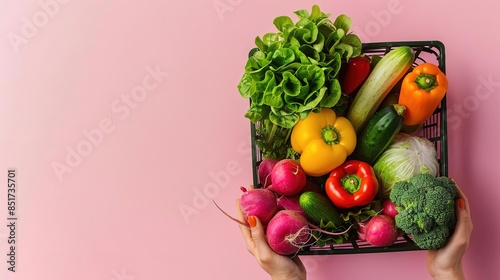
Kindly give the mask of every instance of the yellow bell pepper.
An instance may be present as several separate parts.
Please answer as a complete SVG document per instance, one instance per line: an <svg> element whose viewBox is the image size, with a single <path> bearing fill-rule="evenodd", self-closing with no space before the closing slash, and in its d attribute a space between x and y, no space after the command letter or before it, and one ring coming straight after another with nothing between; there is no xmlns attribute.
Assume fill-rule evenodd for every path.
<svg viewBox="0 0 500 280"><path fill-rule="evenodd" d="M334 111L328 108L322 108L319 113L312 112L304 119L300 119L292 129L291 138L291 144L294 151L300 154L300 163L306 174L317 177L325 175L345 162L346 158L354 151L357 139L355 131L352 125L348 119L344 117L337 117Z"/></svg>

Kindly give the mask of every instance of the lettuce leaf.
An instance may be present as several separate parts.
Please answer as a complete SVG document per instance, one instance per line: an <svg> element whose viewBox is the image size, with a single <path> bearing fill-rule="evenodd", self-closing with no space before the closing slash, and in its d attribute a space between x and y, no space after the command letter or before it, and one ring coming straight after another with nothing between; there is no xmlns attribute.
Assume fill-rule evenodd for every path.
<svg viewBox="0 0 500 280"><path fill-rule="evenodd" d="M278 16L273 21L276 30L255 38L256 49L252 50L245 65L243 74L237 87L241 97L250 99L250 107L245 115L254 124L266 120L270 122L266 126L276 125L286 130L292 128L300 118L304 118L312 111L316 111L322 107L332 108L338 112L345 108L347 104L341 90L338 77L342 63L361 54L361 40L354 34L348 33L351 25L351 19L345 15L340 15L332 22L329 14L323 13L317 5L313 5L311 12L304 10L299 10L294 12L298 19L295 23L289 16ZM277 129L264 129L257 132L265 135L257 135L263 140L257 144L265 146L268 150L272 148L277 150L269 153L276 154L278 159L287 157L286 148L291 146L289 141L278 141L287 147L278 147L265 141L277 141L277 135L272 133Z"/></svg>

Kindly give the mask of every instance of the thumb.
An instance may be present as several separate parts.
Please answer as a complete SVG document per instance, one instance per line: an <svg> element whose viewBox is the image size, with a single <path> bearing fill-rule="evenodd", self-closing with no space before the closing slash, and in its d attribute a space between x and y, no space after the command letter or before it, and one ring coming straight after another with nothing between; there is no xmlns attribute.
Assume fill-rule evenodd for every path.
<svg viewBox="0 0 500 280"><path fill-rule="evenodd" d="M456 210L457 218L456 231L460 233L460 234L464 239L468 240L470 236L473 227L470 215L469 208L467 201L460 197L457 201L457 205Z"/></svg>
<svg viewBox="0 0 500 280"><path fill-rule="evenodd" d="M453 233L448 241L450 250L462 252L467 248L469 241L472 229L472 225L470 217L470 213L468 211L468 206L464 206L464 200L460 198L457 201L456 211L457 219L455 228Z"/></svg>
<svg viewBox="0 0 500 280"><path fill-rule="evenodd" d="M270 248L266 238L264 228L261 222L257 217L253 216L249 216L248 219L248 223L250 224L252 237L255 243L256 248L261 259L264 255L270 254L272 253L272 249Z"/></svg>

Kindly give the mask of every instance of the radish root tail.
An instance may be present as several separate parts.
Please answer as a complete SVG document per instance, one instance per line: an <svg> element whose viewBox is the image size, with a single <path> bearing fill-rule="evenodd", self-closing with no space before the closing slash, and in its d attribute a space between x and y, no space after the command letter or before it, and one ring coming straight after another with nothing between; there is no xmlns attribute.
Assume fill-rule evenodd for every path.
<svg viewBox="0 0 500 280"><path fill-rule="evenodd" d="M248 223L243 222L238 219L237 219L233 217L227 213L212 199L212 201L219 210L228 217L232 220L238 223L242 226L243 226L248 229L250 229Z"/></svg>

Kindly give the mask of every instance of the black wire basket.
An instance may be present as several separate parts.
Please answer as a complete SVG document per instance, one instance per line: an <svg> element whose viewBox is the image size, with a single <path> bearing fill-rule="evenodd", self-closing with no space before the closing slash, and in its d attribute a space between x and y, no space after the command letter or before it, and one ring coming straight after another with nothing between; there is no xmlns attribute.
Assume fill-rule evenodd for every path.
<svg viewBox="0 0 500 280"><path fill-rule="evenodd" d="M394 48L401 46L407 46L412 48L415 52L414 66L427 62L438 65L442 72L446 74L445 59L445 48L443 43L439 41L401 41L397 42L384 42L364 43L362 52L368 56L383 56ZM341 244L327 245L321 247L314 245L307 246L298 251L298 255L323 255L346 254L372 253L387 252L410 251L421 250L412 240L409 236L405 234L399 237L393 245L385 247L376 247L371 245L365 241L358 240L354 234L352 239ZM419 136L424 137L434 143L437 153L439 164L439 176L448 176L447 152L446 94L440 104L431 117L425 121L421 128L412 134ZM256 124L250 122L251 129L253 185L257 187L261 185L259 181L258 172L259 163L263 160L263 156L256 144L259 136L256 133Z"/></svg>

